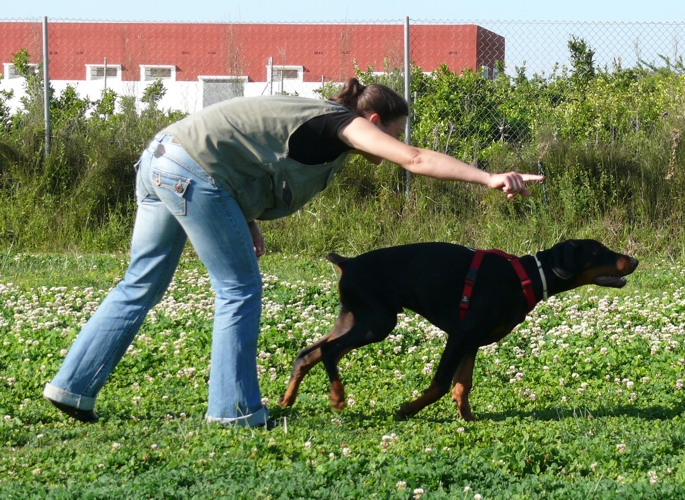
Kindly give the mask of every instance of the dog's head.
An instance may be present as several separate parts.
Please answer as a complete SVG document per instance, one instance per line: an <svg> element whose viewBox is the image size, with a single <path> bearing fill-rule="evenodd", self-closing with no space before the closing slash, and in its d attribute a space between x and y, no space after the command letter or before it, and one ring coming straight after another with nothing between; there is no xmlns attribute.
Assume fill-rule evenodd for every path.
<svg viewBox="0 0 685 500"><path fill-rule="evenodd" d="M614 252L609 249L599 242L594 240L584 239L586 240L567 240L556 245L550 249L549 263L554 274L563 280L568 282L569 289L579 286L591 284L608 287L620 288L626 285L625 276L631 274L638 267L638 260L632 257Z"/></svg>

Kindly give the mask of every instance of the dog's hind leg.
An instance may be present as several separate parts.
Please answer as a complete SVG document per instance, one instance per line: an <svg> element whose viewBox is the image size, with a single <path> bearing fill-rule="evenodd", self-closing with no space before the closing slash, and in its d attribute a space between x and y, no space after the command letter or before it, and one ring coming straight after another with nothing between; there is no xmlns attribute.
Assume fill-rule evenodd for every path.
<svg viewBox="0 0 685 500"><path fill-rule="evenodd" d="M354 326L354 318L352 313L341 308L339 315L332 329L328 334L309 346L299 352L294 362L287 390L281 399L280 404L283 407L288 407L293 405L296 399L299 386L306 374L317 364L321 361L321 346L347 333Z"/></svg>
<svg viewBox="0 0 685 500"><path fill-rule="evenodd" d="M373 320L356 318L354 326L346 333L321 346L321 358L331 382L330 397L332 407L341 411L345 405L344 389L339 377L338 364L341 358L352 350L385 339L393 330L397 321L395 312L384 316L378 309L374 314Z"/></svg>
<svg viewBox="0 0 685 500"><path fill-rule="evenodd" d="M453 379L454 385L452 391L452 400L456 402L461 416L465 421L474 421L475 417L472 414L468 398L469 393L472 387L472 378L475 361L478 350L478 346L468 351L458 367Z"/></svg>

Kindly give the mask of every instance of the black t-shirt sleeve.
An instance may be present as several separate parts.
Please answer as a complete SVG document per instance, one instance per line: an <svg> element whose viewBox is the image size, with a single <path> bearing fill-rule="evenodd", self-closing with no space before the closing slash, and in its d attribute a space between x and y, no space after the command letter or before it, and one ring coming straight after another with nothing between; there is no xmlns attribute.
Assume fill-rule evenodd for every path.
<svg viewBox="0 0 685 500"><path fill-rule="evenodd" d="M317 165L333 161L345 152L353 149L343 142L338 136L341 130L359 115L351 112L341 112L329 113L310 119L299 127L290 137L288 147L288 157L300 163L307 165Z"/></svg>

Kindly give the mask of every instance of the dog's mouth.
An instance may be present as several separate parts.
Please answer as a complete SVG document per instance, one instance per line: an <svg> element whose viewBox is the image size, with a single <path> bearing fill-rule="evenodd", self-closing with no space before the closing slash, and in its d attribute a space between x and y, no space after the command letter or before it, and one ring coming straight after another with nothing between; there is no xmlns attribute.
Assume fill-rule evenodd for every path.
<svg viewBox="0 0 685 500"><path fill-rule="evenodd" d="M627 280L623 277L610 276L606 275L594 277L594 283L600 286L606 287L621 288L627 284Z"/></svg>

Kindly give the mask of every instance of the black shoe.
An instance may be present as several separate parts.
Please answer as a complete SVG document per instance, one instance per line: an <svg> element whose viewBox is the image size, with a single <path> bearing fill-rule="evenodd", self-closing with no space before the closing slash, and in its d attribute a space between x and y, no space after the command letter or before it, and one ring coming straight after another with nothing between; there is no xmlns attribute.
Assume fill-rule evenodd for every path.
<svg viewBox="0 0 685 500"><path fill-rule="evenodd" d="M80 409L58 402L46 397L47 400L60 410L65 413L69 416L75 419L85 423L95 423L99 420L99 416L92 410L84 410Z"/></svg>
<svg viewBox="0 0 685 500"><path fill-rule="evenodd" d="M257 428L264 428L268 431L272 430L277 427L283 426L283 422L281 420L267 419L266 423L259 424L255 426L252 427Z"/></svg>

